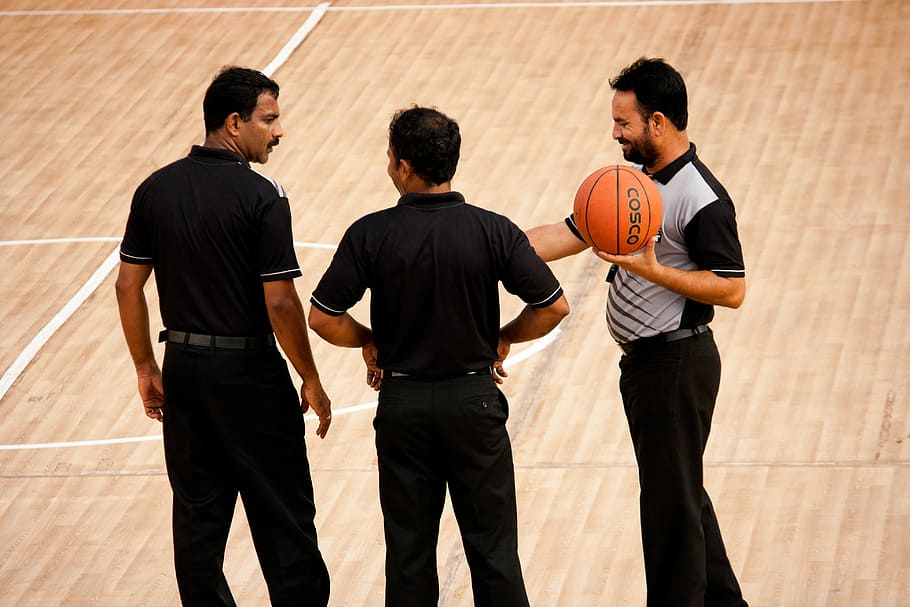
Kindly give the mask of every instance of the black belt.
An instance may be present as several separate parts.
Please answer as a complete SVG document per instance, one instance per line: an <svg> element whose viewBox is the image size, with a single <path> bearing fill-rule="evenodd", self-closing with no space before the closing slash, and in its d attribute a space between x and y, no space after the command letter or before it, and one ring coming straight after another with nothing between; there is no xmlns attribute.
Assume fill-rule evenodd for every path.
<svg viewBox="0 0 910 607"><path fill-rule="evenodd" d="M696 336L710 332L710 328L706 325L697 325L696 327L676 330L638 339L628 342L618 344L625 354L631 354L653 345L676 341Z"/></svg>
<svg viewBox="0 0 910 607"><path fill-rule="evenodd" d="M460 373L440 375L431 375L413 374L394 371L385 371L383 374L393 378L403 377L424 380L443 380L470 375L485 374L492 374L491 368L487 367L485 369Z"/></svg>
<svg viewBox="0 0 910 607"><path fill-rule="evenodd" d="M275 338L273 334L254 337L218 336L191 333L173 330L162 330L159 335L159 342L168 342L212 349L247 350L254 350L275 346Z"/></svg>

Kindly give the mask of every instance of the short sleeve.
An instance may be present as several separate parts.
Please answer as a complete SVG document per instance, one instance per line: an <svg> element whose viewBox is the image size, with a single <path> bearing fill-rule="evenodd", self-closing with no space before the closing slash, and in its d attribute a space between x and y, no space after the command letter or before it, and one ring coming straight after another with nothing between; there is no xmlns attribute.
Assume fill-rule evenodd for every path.
<svg viewBox="0 0 910 607"><path fill-rule="evenodd" d="M702 208L686 226L684 234L690 257L697 265L699 269L709 270L722 277L744 277L745 269L742 250L737 227L734 208L731 202L721 199Z"/></svg>
<svg viewBox="0 0 910 607"><path fill-rule="evenodd" d="M294 248L291 221L290 206L287 197L278 197L264 204L261 213L258 258L258 269L263 282L296 278L302 275Z"/></svg>
<svg viewBox="0 0 910 607"><path fill-rule="evenodd" d="M368 286L367 258L363 252L363 236L357 228L358 223L354 223L343 236L328 268L319 281L310 299L311 303L326 314L339 316L355 305L364 295Z"/></svg>
<svg viewBox="0 0 910 607"><path fill-rule="evenodd" d="M561 286L546 263L538 256L525 235L518 227L510 224L511 244L501 281L508 292L521 298L526 304L540 308L546 307L556 302L563 293Z"/></svg>
<svg viewBox="0 0 910 607"><path fill-rule="evenodd" d="M153 264L154 258L151 242L151 235L146 224L143 206L143 186L140 186L134 193L126 226L120 249L120 261L127 263L144 265Z"/></svg>

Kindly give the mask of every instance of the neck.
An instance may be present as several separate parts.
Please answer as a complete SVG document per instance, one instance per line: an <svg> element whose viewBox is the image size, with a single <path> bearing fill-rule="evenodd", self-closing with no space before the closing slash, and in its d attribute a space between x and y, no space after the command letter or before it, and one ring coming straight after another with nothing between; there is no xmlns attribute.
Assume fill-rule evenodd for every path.
<svg viewBox="0 0 910 607"><path fill-rule="evenodd" d="M406 185L400 193L403 195L408 194L436 194L447 193L451 191L451 182L447 182L440 184L429 184L421 180L420 182Z"/></svg>
<svg viewBox="0 0 910 607"><path fill-rule="evenodd" d="M689 141L685 131L681 131L668 140L661 150L656 160L652 163L645 166L646 171L652 175L658 172L683 155L689 150Z"/></svg>
<svg viewBox="0 0 910 607"><path fill-rule="evenodd" d="M234 140L225 134L222 129L207 134L202 145L205 147L210 148L230 150L243 156L243 154L236 144Z"/></svg>

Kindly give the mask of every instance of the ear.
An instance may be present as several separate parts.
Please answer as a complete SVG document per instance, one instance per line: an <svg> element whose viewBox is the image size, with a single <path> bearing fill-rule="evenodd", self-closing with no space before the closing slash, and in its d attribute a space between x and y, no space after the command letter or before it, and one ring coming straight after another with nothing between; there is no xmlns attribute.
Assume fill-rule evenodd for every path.
<svg viewBox="0 0 910 607"><path fill-rule="evenodd" d="M405 179L407 179L414 175L414 170L409 160L402 159L398 161L398 169L401 175Z"/></svg>
<svg viewBox="0 0 910 607"><path fill-rule="evenodd" d="M242 121L240 116L238 112L234 112L229 115L225 118L224 125L225 130L232 136L237 136L239 133L240 124Z"/></svg>
<svg viewBox="0 0 910 607"><path fill-rule="evenodd" d="M655 134L660 135L664 133L669 124L668 118L662 112L654 111L649 118L649 126Z"/></svg>

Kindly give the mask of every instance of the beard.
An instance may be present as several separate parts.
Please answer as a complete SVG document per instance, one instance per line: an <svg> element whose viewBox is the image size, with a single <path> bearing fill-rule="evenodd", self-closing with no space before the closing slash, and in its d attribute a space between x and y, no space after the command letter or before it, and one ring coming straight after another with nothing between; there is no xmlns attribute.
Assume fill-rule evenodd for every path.
<svg viewBox="0 0 910 607"><path fill-rule="evenodd" d="M626 160L646 167L654 163L658 157L658 152L650 133L650 129L646 126L641 138L637 141L623 140L619 140L619 144L629 144L628 150L623 150L623 155Z"/></svg>

